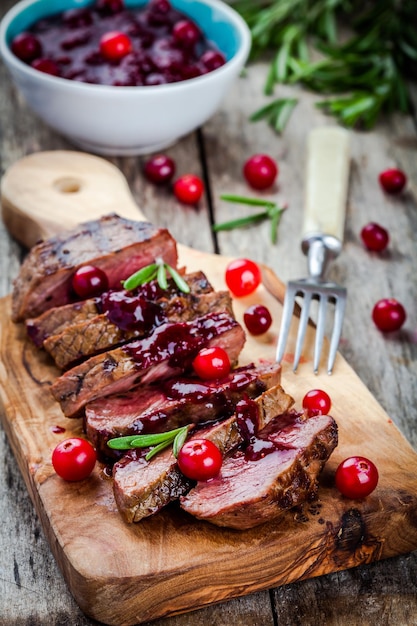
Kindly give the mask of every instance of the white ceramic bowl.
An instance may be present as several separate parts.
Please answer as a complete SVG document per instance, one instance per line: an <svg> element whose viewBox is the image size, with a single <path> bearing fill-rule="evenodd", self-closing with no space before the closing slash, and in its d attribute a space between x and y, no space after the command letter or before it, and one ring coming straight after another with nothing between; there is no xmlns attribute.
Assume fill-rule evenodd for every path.
<svg viewBox="0 0 417 626"><path fill-rule="evenodd" d="M18 89L23 96L29 108L51 127L85 150L106 155L128 155L143 154L161 150L206 122L215 112L247 60L251 41L249 29L243 19L229 6L220 0L171 0L173 7L191 17L199 26L207 38L215 44L226 56L227 61L225 65L207 74L181 82L155 86L119 87L83 83L52 76L34 69L19 60L10 50L10 43L13 38L40 18L72 8L90 5L92 0L24 0L14 6L5 16L0 25L0 53ZM143 0L125 0L126 7L142 6L147 3Z"/></svg>

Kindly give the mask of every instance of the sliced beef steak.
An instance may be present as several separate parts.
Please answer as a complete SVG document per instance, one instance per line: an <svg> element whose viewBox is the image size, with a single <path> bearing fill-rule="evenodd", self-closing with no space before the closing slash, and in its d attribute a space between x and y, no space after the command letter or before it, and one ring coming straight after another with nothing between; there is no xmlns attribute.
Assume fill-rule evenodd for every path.
<svg viewBox="0 0 417 626"><path fill-rule="evenodd" d="M190 377L173 378L157 385L141 386L137 389L125 394L103 398L89 404L85 407L85 426L87 436L103 459L114 457L119 458L120 454L108 447L106 442L111 438L129 435L168 431L191 423L200 424L226 418L234 413L236 403L243 397L255 398L280 382L281 368L277 363L265 363L256 366L252 364L234 369L225 379L213 381L204 381Z"/></svg>
<svg viewBox="0 0 417 626"><path fill-rule="evenodd" d="M78 267L87 264L92 264L103 270L107 275L111 289L120 287L120 281L126 278L140 268L152 263L159 257L172 266L177 267L177 250L175 241L166 229L160 229L147 222L138 222L122 218L116 215L110 215L97 220L87 222L76 228L51 238L34 246L28 254L15 281L12 297L12 318L15 322L37 316L52 307L62 305L71 301L71 276Z"/></svg>
<svg viewBox="0 0 417 626"><path fill-rule="evenodd" d="M122 290L103 294L102 296L72 303L49 309L36 318L26 320L26 324L28 335L39 348L47 338L53 335L57 335L72 325L79 324L106 312L111 306L111 301L117 299L117 294L128 293ZM152 281L141 286L129 293L135 297L142 297L146 300L154 301L180 294L173 280L168 280L168 286L166 290L161 289L156 281ZM191 294L196 295L204 294L215 291L203 272L199 271L181 276L189 286Z"/></svg>
<svg viewBox="0 0 417 626"><path fill-rule="evenodd" d="M192 484L180 471L177 465L176 460L171 450L167 449L154 457L150 461L146 461L142 453L135 450L129 451L122 460L115 464L113 470L113 484L115 499L119 510L123 518L129 523L136 522L157 512L189 490ZM236 416L234 415L205 429L196 429L190 437L203 437L212 441L217 445L224 456L241 444L243 440ZM262 427L275 416L289 410L293 402L293 398L286 394L280 384L266 391L253 401L257 408L259 424Z"/></svg>
<svg viewBox="0 0 417 626"><path fill-rule="evenodd" d="M180 499L181 507L196 518L207 521L219 526L241 529L249 529L281 516L283 512L316 496L318 485L317 478L325 463L336 446L338 441L337 426L333 418L329 416L318 415L306 419L294 413L278 417L261 432L255 446L244 451L240 450L225 459L219 477L205 483L200 483ZM256 461L247 455L249 450L255 456L256 449L261 450L264 445L265 456L261 451Z"/></svg>
<svg viewBox="0 0 417 626"><path fill-rule="evenodd" d="M26 320L26 327L28 335L37 347L41 348L45 339L49 336L61 332L67 326L78 322L96 317L99 313L97 304L98 298L75 302L61 306L53 307L37 317Z"/></svg>
<svg viewBox="0 0 417 626"><path fill-rule="evenodd" d="M187 323L169 323L159 326L150 336L90 358L59 377L51 387L52 396L59 402L64 413L68 418L81 415L86 404L104 396L126 392L139 383L150 384L190 371L193 358L201 348L213 345L223 347L227 352L232 363L235 364L245 342L245 334L239 323L228 312L212 313Z"/></svg>
<svg viewBox="0 0 417 626"><path fill-rule="evenodd" d="M231 296L228 291L214 292L200 295L190 294L161 299L154 302L133 296L120 295L116 305L106 314L102 314L77 324L72 324L58 334L48 337L43 343L43 347L52 357L59 368L64 369L81 360L137 338L148 336L158 327L167 322L186 322L210 312L228 311L233 316Z"/></svg>

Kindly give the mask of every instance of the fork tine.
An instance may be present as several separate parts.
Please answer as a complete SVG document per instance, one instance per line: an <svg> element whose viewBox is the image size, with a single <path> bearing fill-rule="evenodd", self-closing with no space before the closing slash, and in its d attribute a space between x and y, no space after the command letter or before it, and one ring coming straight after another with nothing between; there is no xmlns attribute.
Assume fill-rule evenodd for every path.
<svg viewBox="0 0 417 626"><path fill-rule="evenodd" d="M295 288L290 282L287 287L286 295L285 295L280 329L276 357L276 361L280 364L283 358L291 324L295 301Z"/></svg>
<svg viewBox="0 0 417 626"><path fill-rule="evenodd" d="M327 305L328 301L326 295L327 294L317 294L320 296L319 301L319 306L315 338L314 359L313 369L315 374L319 373L318 372L320 359L321 355L324 336L326 316L327 312Z"/></svg>
<svg viewBox="0 0 417 626"><path fill-rule="evenodd" d="M294 373L297 370L300 359L309 317L311 298L312 300L312 294L309 292L304 292L303 295L303 303L300 317L295 350L293 368Z"/></svg>
<svg viewBox="0 0 417 626"><path fill-rule="evenodd" d="M329 375L332 374L333 368L342 331L343 322L346 304L346 293L344 290L339 294L335 294L336 303L335 304L335 310L333 326L333 331L332 333L329 351L327 371Z"/></svg>

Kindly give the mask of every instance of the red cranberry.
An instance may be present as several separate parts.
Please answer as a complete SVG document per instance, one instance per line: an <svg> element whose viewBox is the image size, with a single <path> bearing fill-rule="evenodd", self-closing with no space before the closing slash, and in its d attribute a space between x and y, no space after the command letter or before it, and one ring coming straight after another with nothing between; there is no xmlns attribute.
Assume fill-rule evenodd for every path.
<svg viewBox="0 0 417 626"><path fill-rule="evenodd" d="M262 305L251 305L244 313L244 322L248 330L251 334L256 336L265 333L270 327L272 323L272 318L268 308Z"/></svg>
<svg viewBox="0 0 417 626"><path fill-rule="evenodd" d="M71 9L64 12L62 16L62 19L65 24L71 28L79 28L91 25L93 20L91 12L87 9L80 8L76 9Z"/></svg>
<svg viewBox="0 0 417 626"><path fill-rule="evenodd" d="M165 14L171 11L171 5L169 1L169 0L150 0L148 7L152 12L155 12Z"/></svg>
<svg viewBox="0 0 417 626"><path fill-rule="evenodd" d="M124 0L96 0L92 7L71 9L49 18L38 20L30 30L16 38L13 43L14 53L27 63L44 57L53 60L59 69L59 75L64 78L98 84L133 85L157 85L189 79L207 73L225 62L223 55L211 48L197 26L191 19L172 8L169 0L150 0L146 7L124 10ZM57 73L55 68L42 63L39 67L52 74ZM48 49L51 45L53 52L43 53L42 48Z"/></svg>
<svg viewBox="0 0 417 626"><path fill-rule="evenodd" d="M307 392L304 397L302 403L303 408L306 410L308 416L310 417L321 414L324 415L328 415L331 407L331 399L329 395L323 390L319 389L312 389Z"/></svg>
<svg viewBox="0 0 417 626"><path fill-rule="evenodd" d="M62 40L60 45L62 49L68 51L78 47L86 44L90 39L90 33L87 31L76 31L72 33L67 37Z"/></svg>
<svg viewBox="0 0 417 626"><path fill-rule="evenodd" d="M371 251L375 251L380 252L384 250L387 246L389 242L389 235L387 230L381 226L375 223L371 222L362 228L361 233L361 238L366 248Z"/></svg>
<svg viewBox="0 0 417 626"><path fill-rule="evenodd" d="M185 65L182 69L181 73L182 75L183 80L192 79L190 78L195 78L201 75L201 70L195 65Z"/></svg>
<svg viewBox="0 0 417 626"><path fill-rule="evenodd" d="M194 359L192 363L193 368L197 375L204 380L211 380L221 378L229 374L231 367L230 360L227 352L221 347L215 346L201 349Z"/></svg>
<svg viewBox="0 0 417 626"><path fill-rule="evenodd" d="M253 188L259 190L263 190L272 186L278 174L278 168L274 160L266 154L255 154L244 163L243 174L248 184Z"/></svg>
<svg viewBox="0 0 417 626"><path fill-rule="evenodd" d="M406 312L402 304L393 298L388 298L386 299L382 299L375 304L372 313L372 318L377 328L383 332L390 332L399 330L406 320Z"/></svg>
<svg viewBox="0 0 417 626"><path fill-rule="evenodd" d="M124 33L117 31L111 31L102 35L100 42L100 51L105 58L112 61L116 61L127 55L132 49L132 44L130 38Z"/></svg>
<svg viewBox="0 0 417 626"><path fill-rule="evenodd" d="M35 59L31 64L32 67L37 70L54 76L59 76L60 72L58 67L54 61L47 59L41 58L43 59Z"/></svg>
<svg viewBox="0 0 417 626"><path fill-rule="evenodd" d="M196 204L200 199L204 190L204 185L202 180L198 176L191 174L185 174L175 182L173 188L174 194L179 201L185 204Z"/></svg>
<svg viewBox="0 0 417 626"><path fill-rule="evenodd" d="M217 51L213 50L207 50L201 57L201 62L208 71L212 71L222 66L227 62L223 54Z"/></svg>
<svg viewBox="0 0 417 626"><path fill-rule="evenodd" d="M262 274L260 268L256 263L249 259L233 259L227 266L225 272L225 281L232 294L237 297L243 297L249 295L255 291L262 281Z"/></svg>
<svg viewBox="0 0 417 626"><path fill-rule="evenodd" d="M158 72L152 72L145 77L144 84L148 86L153 86L158 85L165 84L169 81L167 79L162 73Z"/></svg>
<svg viewBox="0 0 417 626"><path fill-rule="evenodd" d="M172 48L168 50L164 50L157 52L153 58L153 62L157 69L164 73L166 70L171 71L180 70L184 63L184 56L182 50Z"/></svg>
<svg viewBox="0 0 417 626"><path fill-rule="evenodd" d="M381 185L385 192L392 194L400 193L406 185L407 179L405 174L401 170L394 168L383 171L379 176L379 180Z"/></svg>
<svg viewBox="0 0 417 626"><path fill-rule="evenodd" d="M75 293L81 298L85 298L94 297L102 293L107 290L109 285L107 276L104 271L97 267L89 265L80 267L73 275L72 280L72 286Z"/></svg>
<svg viewBox="0 0 417 626"><path fill-rule="evenodd" d="M119 13L124 9L124 4L123 0L96 0L95 8L100 14L105 15L111 15Z"/></svg>
<svg viewBox="0 0 417 626"><path fill-rule="evenodd" d="M27 32L22 32L13 39L11 46L13 53L21 60L27 63L29 63L40 56L42 52L42 47L40 41L33 35Z"/></svg>
<svg viewBox="0 0 417 626"><path fill-rule="evenodd" d="M144 170L146 178L150 181L157 184L169 182L175 173L175 163L171 158L165 155L156 155L147 161L145 164Z"/></svg>
<svg viewBox="0 0 417 626"><path fill-rule="evenodd" d="M188 20L180 20L174 25L173 30L173 35L175 40L180 44L185 47L193 48L199 39L201 34L199 29L196 24Z"/></svg>

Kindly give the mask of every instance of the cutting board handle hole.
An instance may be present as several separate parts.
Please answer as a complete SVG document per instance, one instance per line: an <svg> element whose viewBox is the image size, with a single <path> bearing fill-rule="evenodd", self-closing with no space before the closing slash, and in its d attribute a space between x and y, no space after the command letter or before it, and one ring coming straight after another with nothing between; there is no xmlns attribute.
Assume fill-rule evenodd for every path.
<svg viewBox="0 0 417 626"><path fill-rule="evenodd" d="M77 193L81 190L82 186L82 181L73 177L64 177L58 179L54 181L53 186L55 189L61 193L68 194L73 193Z"/></svg>

